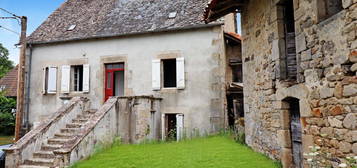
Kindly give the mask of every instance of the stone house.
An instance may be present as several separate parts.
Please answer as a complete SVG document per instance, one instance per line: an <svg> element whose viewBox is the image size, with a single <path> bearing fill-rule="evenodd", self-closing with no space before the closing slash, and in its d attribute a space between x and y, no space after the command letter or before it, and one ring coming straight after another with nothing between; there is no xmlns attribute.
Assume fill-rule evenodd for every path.
<svg viewBox="0 0 357 168"><path fill-rule="evenodd" d="M321 153L328 155L326 164L336 166L342 162L346 162L345 157L357 155L357 39L357 0L226 0L212 0L206 9L205 16L206 22L211 22L231 12L240 12L242 17L242 50L244 85L245 131L247 144L255 150L266 154L272 158L281 160L285 167L303 167L307 157L302 154L310 152L309 146L316 145L321 147Z"/></svg>
<svg viewBox="0 0 357 168"><path fill-rule="evenodd" d="M240 53L240 36L236 34L235 19L234 15L228 15L226 19L209 24L205 24L201 16L208 1L202 0L167 0L145 1L141 0L68 0L49 16L47 20L28 37L26 92L25 109L22 126L27 134L7 151L7 167L31 165L54 166L67 166L88 156L98 144L111 142L118 135L124 142L137 143L150 139L180 139L186 136L194 136L215 133L234 124L233 120L243 113L242 76L242 61Z"/></svg>

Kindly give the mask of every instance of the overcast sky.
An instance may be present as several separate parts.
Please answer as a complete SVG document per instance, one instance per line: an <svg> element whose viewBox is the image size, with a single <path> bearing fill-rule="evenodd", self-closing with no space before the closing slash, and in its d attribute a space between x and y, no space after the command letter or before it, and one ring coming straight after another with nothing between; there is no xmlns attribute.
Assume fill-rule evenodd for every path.
<svg viewBox="0 0 357 168"><path fill-rule="evenodd" d="M0 0L0 8L3 8L17 15L22 16L28 16L28 35L34 31L55 9L59 7L64 0ZM16 63L18 63L18 55L19 51L14 45L18 43L19 37L18 35L9 31L0 28L0 41L10 52L10 59ZM17 21L11 20L0 20L0 25L4 27L8 28L17 32L20 32L20 27ZM9 16L6 12L0 11L0 17Z"/></svg>
<svg viewBox="0 0 357 168"><path fill-rule="evenodd" d="M3 8L19 16L28 16L28 29L27 35L31 34L50 14L62 4L66 0L0 0L0 8ZM18 63L19 51L14 45L18 43L19 37L18 35L9 31L0 28L0 41L10 52L10 59L16 63ZM0 25L4 27L8 28L17 32L20 32L20 27L17 21L11 20L0 20ZM0 17L9 16L6 12L0 11ZM238 17L238 27L240 27L240 17ZM238 33L240 34L240 29L238 29Z"/></svg>

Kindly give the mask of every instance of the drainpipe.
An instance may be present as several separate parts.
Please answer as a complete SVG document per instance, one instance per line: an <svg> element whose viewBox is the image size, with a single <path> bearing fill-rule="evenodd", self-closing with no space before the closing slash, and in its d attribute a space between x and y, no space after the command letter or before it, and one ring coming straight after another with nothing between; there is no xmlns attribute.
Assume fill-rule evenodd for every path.
<svg viewBox="0 0 357 168"><path fill-rule="evenodd" d="M28 67L26 89L25 107L26 108L25 113L25 119L24 123L27 133L29 130L29 114L30 98L30 85L32 65L32 49L33 49L31 44L29 44L28 47L29 51L28 60Z"/></svg>

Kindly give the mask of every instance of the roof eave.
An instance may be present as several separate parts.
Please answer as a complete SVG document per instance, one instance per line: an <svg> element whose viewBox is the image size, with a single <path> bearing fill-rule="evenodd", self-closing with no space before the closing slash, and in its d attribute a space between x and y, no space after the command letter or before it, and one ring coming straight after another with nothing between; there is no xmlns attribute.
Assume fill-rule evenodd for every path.
<svg viewBox="0 0 357 168"><path fill-rule="evenodd" d="M104 35L94 36L81 38L77 38L62 40L42 41L37 41L33 42L29 41L28 44L29 45L35 45L48 44L59 43L70 42L88 40L103 39L108 38L112 38L123 37L127 36L140 35L154 33L159 33L177 31L181 31L193 29L206 28L223 25L224 23L219 22L219 23L202 24L190 26L174 28L170 29L159 29L151 31L135 32L134 33L118 34Z"/></svg>
<svg viewBox="0 0 357 168"><path fill-rule="evenodd" d="M208 5L205 10L204 17L205 22L208 23L209 23L218 19L230 13L239 11L246 3L246 0L224 0L226 1L220 0L212 0Z"/></svg>

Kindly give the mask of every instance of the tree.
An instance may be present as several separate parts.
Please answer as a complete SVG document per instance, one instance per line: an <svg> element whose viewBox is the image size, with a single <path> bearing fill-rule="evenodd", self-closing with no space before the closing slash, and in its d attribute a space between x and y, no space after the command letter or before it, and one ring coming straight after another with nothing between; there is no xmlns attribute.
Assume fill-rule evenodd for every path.
<svg viewBox="0 0 357 168"><path fill-rule="evenodd" d="M9 52L0 42L0 78L1 78L9 71L13 68L14 68L14 65L12 61L10 60L9 59Z"/></svg>
<svg viewBox="0 0 357 168"><path fill-rule="evenodd" d="M12 112L12 110L16 108L16 100L12 98L8 98L2 95L4 94L0 92L0 135L13 135L15 126L15 117Z"/></svg>

